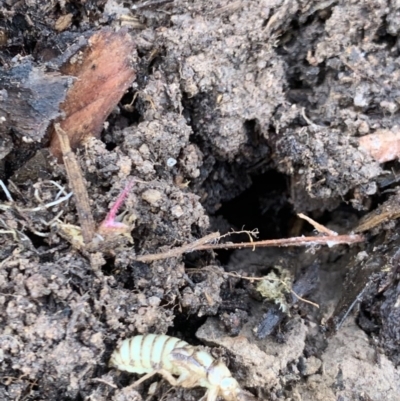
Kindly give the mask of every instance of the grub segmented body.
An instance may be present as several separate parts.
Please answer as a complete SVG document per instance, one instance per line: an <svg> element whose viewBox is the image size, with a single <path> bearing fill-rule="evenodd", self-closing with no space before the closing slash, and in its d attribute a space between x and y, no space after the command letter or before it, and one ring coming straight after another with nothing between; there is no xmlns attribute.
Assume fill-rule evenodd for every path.
<svg viewBox="0 0 400 401"><path fill-rule="evenodd" d="M207 401L215 401L219 396L228 401L236 401L246 398L238 383L232 376L229 370L223 362L215 360L208 352L201 348L193 346L177 338L164 335L146 334L148 335L140 335L124 340L121 344L113 353L110 360L110 366L115 367L120 370L141 374L147 373L146 378L157 373L163 376L171 385L189 388L199 386L208 389L203 399Z"/></svg>
<svg viewBox="0 0 400 401"><path fill-rule="evenodd" d="M186 342L182 341L177 338L164 335L146 334L148 335L140 335L124 340L119 347L113 353L110 360L110 365L122 370L138 374L149 373L157 369L164 369L175 375L179 375L179 371L176 370L171 360L170 355L173 350L177 348L182 348L190 345Z"/></svg>

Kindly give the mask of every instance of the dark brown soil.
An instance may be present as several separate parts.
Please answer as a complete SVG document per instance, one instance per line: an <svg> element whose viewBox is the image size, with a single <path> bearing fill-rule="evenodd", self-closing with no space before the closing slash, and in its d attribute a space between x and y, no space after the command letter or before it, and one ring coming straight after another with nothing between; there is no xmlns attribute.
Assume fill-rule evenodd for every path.
<svg viewBox="0 0 400 401"><path fill-rule="evenodd" d="M108 368L109 356L121 339L140 333L168 333L195 345L203 344L226 362L241 386L263 400L398 401L400 392L399 236L397 220L390 219L370 232L362 245L302 249L282 248L193 253L146 264L134 260L137 255L156 253L187 244L215 230L258 229L262 239L316 234L296 214L302 212L339 233L350 233L362 216L389 199L397 205L399 162L380 164L358 147L358 137L400 125L399 32L399 6L390 1L246 0L52 1L0 1L0 177L14 201L0 188L0 399L6 401L199 400L205 390L174 388L155 376L135 390L126 387L138 377ZM100 138L88 140L76 153L86 180L94 220L99 224L131 176L137 180L124 205L132 227L133 244L122 240L111 249L88 253L75 248L64 234L65 224L78 225L74 197L48 208L41 207L70 192L64 166L48 153L50 125L54 119L63 117L59 107L73 79L60 74L62 66L78 53L93 33L103 27L122 28L131 34L137 46L136 80L109 117ZM244 276L266 276L286 282L270 281L262 296L255 282L222 274L235 271ZM288 287L306 299L319 304L319 310L288 292Z"/></svg>

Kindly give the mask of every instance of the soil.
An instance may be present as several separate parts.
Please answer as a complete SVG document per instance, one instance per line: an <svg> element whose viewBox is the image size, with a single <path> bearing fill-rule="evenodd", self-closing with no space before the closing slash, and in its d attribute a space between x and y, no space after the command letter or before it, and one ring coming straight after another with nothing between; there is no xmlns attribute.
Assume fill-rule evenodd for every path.
<svg viewBox="0 0 400 401"><path fill-rule="evenodd" d="M192 242L214 231L259 229L261 239L314 235L313 228L296 216L301 212L343 235L356 228L361 218L384 202L398 205L398 161L380 164L358 145L359 137L400 125L399 34L399 4L388 0L246 0L50 1L0 1L0 179L8 190L0 189L0 399L7 401L198 400L205 390L175 388L156 376L135 388L129 387L138 377L108 367L109 356L121 340L136 334L167 333L195 345L206 345L214 356L224 360L242 387L261 400L396 401L400 396L400 311L400 268L397 212L367 233L364 243L350 246L195 252L148 263L138 262L135 256L166 251ZM74 78L62 75L62 66L76 56L95 32L103 28L128 31L136 45L134 64L136 79L107 119L100 137L89 139L75 152L86 181L93 217L99 225L130 178L136 179L123 207L131 225L132 242L124 236L110 247L85 253L66 237L64 228L79 224L74 196L44 208L69 192L65 166L49 153L51 122L64 117L59 109ZM246 278L267 276L263 284Z"/></svg>

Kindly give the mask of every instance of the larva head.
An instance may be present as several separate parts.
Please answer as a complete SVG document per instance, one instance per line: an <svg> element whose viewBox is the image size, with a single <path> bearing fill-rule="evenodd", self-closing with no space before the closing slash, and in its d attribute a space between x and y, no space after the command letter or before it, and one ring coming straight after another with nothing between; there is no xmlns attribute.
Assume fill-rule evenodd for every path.
<svg viewBox="0 0 400 401"><path fill-rule="evenodd" d="M209 369L208 378L211 385L217 387L219 390L219 395L227 401L237 401L239 394L241 390L238 382L232 377L230 372L226 365L221 362L219 362L213 366Z"/></svg>
<svg viewBox="0 0 400 401"><path fill-rule="evenodd" d="M238 383L235 379L231 377L232 378L226 378L221 381L220 386L220 395L227 401L237 401L238 399L239 394L241 391L240 387Z"/></svg>

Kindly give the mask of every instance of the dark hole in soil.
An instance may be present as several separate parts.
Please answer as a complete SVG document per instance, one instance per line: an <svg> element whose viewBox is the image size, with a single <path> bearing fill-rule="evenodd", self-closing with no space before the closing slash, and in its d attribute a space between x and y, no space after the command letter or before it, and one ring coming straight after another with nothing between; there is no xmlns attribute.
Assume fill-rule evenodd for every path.
<svg viewBox="0 0 400 401"><path fill-rule="evenodd" d="M196 315L189 315L184 312L176 315L174 323L170 328L167 333L167 335L178 337L183 339L188 342L192 345L201 345L201 342L196 338L195 334L200 327L204 324L207 319L206 316L199 317Z"/></svg>
<svg viewBox="0 0 400 401"><path fill-rule="evenodd" d="M289 222L293 215L292 208L288 202L287 177L275 171L270 171L261 175L252 177L253 183L251 187L233 200L224 203L216 215L222 216L231 224L232 228L249 230L258 229L260 233L259 240L265 239L280 238L287 235Z"/></svg>
<svg viewBox="0 0 400 401"><path fill-rule="evenodd" d="M5 162L4 165L5 178L7 179L11 177L17 170L25 164L27 160L34 156L35 152L38 148L38 145L24 144L22 142L18 141L16 146L14 148L4 159Z"/></svg>
<svg viewBox="0 0 400 401"><path fill-rule="evenodd" d="M374 42L378 44L385 44L387 45L389 49L394 47L395 45L396 47L397 40L397 36L394 36L388 33L387 28L387 24L384 20L382 24L379 28L376 33L376 35L374 39Z"/></svg>
<svg viewBox="0 0 400 401"><path fill-rule="evenodd" d="M106 263L102 266L102 270L103 272L106 276L110 276L115 274L115 257L111 257L106 259Z"/></svg>
<svg viewBox="0 0 400 401"><path fill-rule="evenodd" d="M234 230L249 230L258 229L259 233L258 240L282 238L287 236L291 219L294 217L291 205L288 202L288 195L287 180L286 176L272 170L260 175L254 175L252 178L253 185L233 200L223 203L216 216L222 216ZM232 251L228 250L219 250L216 252L221 263L227 263ZM230 237L228 241L237 242L248 242L248 236L244 234Z"/></svg>
<svg viewBox="0 0 400 401"><path fill-rule="evenodd" d="M107 141L106 143L105 141L106 149L109 151L113 151L117 146L117 144L115 142L111 141Z"/></svg>
<svg viewBox="0 0 400 401"><path fill-rule="evenodd" d="M27 31L29 28L29 26L26 19L25 18L22 14L18 13L19 14L14 15L12 22L17 29L21 31Z"/></svg>
<svg viewBox="0 0 400 401"><path fill-rule="evenodd" d="M130 125L136 125L140 121L141 115L140 111L142 110L145 105L143 105L140 97L131 90L129 90L123 97L120 102L121 108L120 107L121 115L128 119Z"/></svg>
<svg viewBox="0 0 400 401"><path fill-rule="evenodd" d="M257 143L260 137L259 131L258 126L257 128L258 123L256 119L250 119L252 120L248 120L244 123L244 127L248 136L250 141L254 143Z"/></svg>
<svg viewBox="0 0 400 401"><path fill-rule="evenodd" d="M35 234L28 231L26 231L25 234L31 241L35 249L38 249L42 247L45 248L49 247L48 246L47 241L46 243L45 238Z"/></svg>

